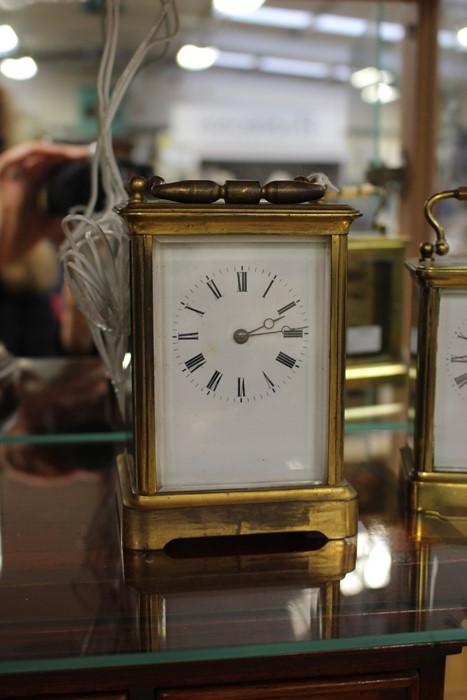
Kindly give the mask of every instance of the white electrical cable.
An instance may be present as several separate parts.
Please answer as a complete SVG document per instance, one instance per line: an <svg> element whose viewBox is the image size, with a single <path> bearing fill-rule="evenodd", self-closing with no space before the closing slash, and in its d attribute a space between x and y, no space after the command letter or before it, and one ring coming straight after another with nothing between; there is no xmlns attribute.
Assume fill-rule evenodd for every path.
<svg viewBox="0 0 467 700"><path fill-rule="evenodd" d="M97 349L101 356L114 387L122 417L125 416L124 388L130 369L124 361L127 350L130 326L129 245L124 223L114 210L115 206L127 197L112 145L112 122L132 79L150 50L162 42L166 43L178 32L178 15L175 0L159 0L160 8L146 35L111 90L117 46L120 12L120 0L104 0L103 50L97 80L97 95L99 130L91 166L91 196L83 211L76 209L63 219L63 228L66 239L59 254L64 264L65 279L70 288L76 304L86 317ZM95 212L98 193L98 175L100 171L106 202L102 211ZM161 28L171 19L174 25L173 31L161 32Z"/></svg>
<svg viewBox="0 0 467 700"><path fill-rule="evenodd" d="M81 2L81 0L0 0L0 9L11 10L15 10L23 8L29 5L36 4L40 2L52 2L57 3L62 2L66 3L75 2Z"/></svg>

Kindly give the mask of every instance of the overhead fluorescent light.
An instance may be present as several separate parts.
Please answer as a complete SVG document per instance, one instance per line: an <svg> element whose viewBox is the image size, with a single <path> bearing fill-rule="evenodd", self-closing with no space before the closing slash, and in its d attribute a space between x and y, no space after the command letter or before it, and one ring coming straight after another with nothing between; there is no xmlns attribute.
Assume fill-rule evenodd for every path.
<svg viewBox="0 0 467 700"><path fill-rule="evenodd" d="M344 82L348 82L350 78L351 74L351 70L349 66L345 65L336 65L331 67L331 77L338 81Z"/></svg>
<svg viewBox="0 0 467 700"><path fill-rule="evenodd" d="M394 76L388 71L382 70L375 67L367 67L351 73L350 80L352 86L358 89L360 89L370 85L381 83L389 84L394 82Z"/></svg>
<svg viewBox="0 0 467 700"><path fill-rule="evenodd" d="M177 55L177 63L188 70L200 70L212 67L242 70L255 70L267 73L289 76L316 79L332 79L347 82L349 78L350 70L347 66L339 65L335 66L325 63L271 56L260 56L248 53L220 50L209 47L202 48L191 45L185 45ZM207 53L206 49L214 50L214 54Z"/></svg>
<svg viewBox="0 0 467 700"><path fill-rule="evenodd" d="M219 52L214 65L218 67L242 70L253 70L256 66L257 60L254 55L240 52L220 51Z"/></svg>
<svg viewBox="0 0 467 700"><path fill-rule="evenodd" d="M316 16L313 22L313 27L316 31L333 34L355 37L363 35L367 29L368 25L365 19L337 15L325 14L321 14Z"/></svg>
<svg viewBox="0 0 467 700"><path fill-rule="evenodd" d="M400 96L400 91L394 86L383 83L376 83L378 84L369 85L363 88L361 92L361 97L364 102L371 104L379 103L384 104L396 101Z"/></svg>
<svg viewBox="0 0 467 700"><path fill-rule="evenodd" d="M0 72L8 78L15 80L25 80L33 78L37 73L38 67L33 58L27 56L20 58L9 58L3 59L0 64Z"/></svg>
<svg viewBox="0 0 467 700"><path fill-rule="evenodd" d="M269 7L262 7L251 13L244 15L237 15L233 18L238 22L288 29L302 30L311 26L313 19L312 13L306 11L268 6ZM221 13L213 13L217 16Z"/></svg>
<svg viewBox="0 0 467 700"><path fill-rule="evenodd" d="M202 47L190 44L187 44L180 48L176 56L176 60L179 66L187 70L197 71L209 68L214 64L219 54L218 48L210 47Z"/></svg>
<svg viewBox="0 0 467 700"><path fill-rule="evenodd" d="M381 22L377 27L379 37L384 41L389 42L394 42L399 41L403 39L405 35L405 31L404 26L398 23L388 22Z"/></svg>
<svg viewBox="0 0 467 700"><path fill-rule="evenodd" d="M16 33L13 28L9 25L3 24L5 25L0 25L0 54L7 54L13 51L17 47L19 42L18 37Z"/></svg>
<svg viewBox="0 0 467 700"><path fill-rule="evenodd" d="M257 10L266 0L212 0L212 5L215 10L221 14L229 16L236 17L247 15Z"/></svg>
<svg viewBox="0 0 467 700"><path fill-rule="evenodd" d="M457 40L463 47L467 47L467 27L464 27L458 31L456 36Z"/></svg>
<svg viewBox="0 0 467 700"><path fill-rule="evenodd" d="M261 71L286 75L321 79L329 76L329 65L322 63L269 56L263 56L258 59L258 67Z"/></svg>
<svg viewBox="0 0 467 700"><path fill-rule="evenodd" d="M446 49L451 49L460 48L460 43L458 37L455 32L447 30L438 30L438 43L441 48Z"/></svg>

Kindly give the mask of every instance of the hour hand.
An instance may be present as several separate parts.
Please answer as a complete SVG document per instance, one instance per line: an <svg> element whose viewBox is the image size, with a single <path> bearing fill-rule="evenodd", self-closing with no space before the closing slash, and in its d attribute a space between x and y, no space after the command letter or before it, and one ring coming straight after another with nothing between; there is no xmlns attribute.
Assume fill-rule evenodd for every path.
<svg viewBox="0 0 467 700"><path fill-rule="evenodd" d="M274 319L270 318L266 318L262 325L261 326L250 331L244 331L250 336L264 328L269 330L273 328L276 322L281 319L285 317L282 315Z"/></svg>
<svg viewBox="0 0 467 700"><path fill-rule="evenodd" d="M268 329L264 332L281 332L279 331L271 331L277 321L285 317L282 315L274 319L272 318L266 318L262 325L250 331L241 328L236 330L233 335L233 339L239 344L243 344L247 342L248 338L252 335L259 335L259 331L263 329Z"/></svg>

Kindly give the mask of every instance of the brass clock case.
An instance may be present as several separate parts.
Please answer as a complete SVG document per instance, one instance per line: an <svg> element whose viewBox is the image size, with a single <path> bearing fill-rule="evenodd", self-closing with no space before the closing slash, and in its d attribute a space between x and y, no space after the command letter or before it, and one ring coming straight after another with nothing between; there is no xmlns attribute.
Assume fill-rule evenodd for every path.
<svg viewBox="0 0 467 700"><path fill-rule="evenodd" d="M411 370L414 425L413 445L402 450L402 463L409 485L410 507L414 510L449 519L464 518L467 514L467 455L464 465L441 464L436 449L436 415L443 415L444 409L437 394L437 374L439 370L440 344L442 340L439 329L443 299L450 294L467 295L467 259L458 257L444 257L449 249L444 233L432 213L432 206L441 199L451 197L467 199L467 190L462 188L453 192L440 193L427 200L425 210L426 216L437 232L437 241L434 245L427 243L421 244L421 259L408 260L406 264L418 291L417 326L417 351L414 365ZM465 415L463 405L457 413L461 416ZM435 258L435 253L441 256Z"/></svg>
<svg viewBox="0 0 467 700"><path fill-rule="evenodd" d="M119 212L128 224L131 245L134 439L134 453L121 454L119 462L123 546L129 549L162 549L169 541L180 538L283 532L318 531L330 539L340 539L355 534L357 526L357 495L343 478L343 396L345 372L345 303L348 229L358 212L349 207L304 202L316 198L315 186L303 194L297 190L308 188L306 182L261 188L255 182L252 189L247 183L229 183L228 189L209 183L183 183L179 186L166 185L170 196L178 197L178 202L162 202L144 194L148 187L159 197L166 195L160 177L148 182L139 177L132 182L132 198ZM288 237L328 240L330 255L329 373L328 380L329 408L327 418L327 474L323 483L290 487L230 489L221 487L202 491L190 489L167 493L158 490L158 474L161 467L156 458L156 410L157 399L154 378L155 362L153 296L154 283L153 248L155 236L180 237L195 244L198 239L235 237L246 242L253 236L277 237L286 247ZM211 203L220 197L227 199L228 204ZM269 199L273 204L257 203L259 197Z"/></svg>

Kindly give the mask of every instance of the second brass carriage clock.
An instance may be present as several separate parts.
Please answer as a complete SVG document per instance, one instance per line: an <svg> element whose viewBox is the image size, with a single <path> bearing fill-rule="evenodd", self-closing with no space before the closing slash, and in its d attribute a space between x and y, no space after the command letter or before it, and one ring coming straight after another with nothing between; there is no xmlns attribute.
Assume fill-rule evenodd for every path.
<svg viewBox="0 0 467 700"><path fill-rule="evenodd" d="M413 449L404 450L403 455L411 489L411 504L413 509L426 512L432 512L444 517L467 516L467 259L455 257L445 259L448 248L443 229L433 215L433 206L441 200L448 198L467 199L467 187L435 194L427 202L425 208L426 217L437 233L437 244L425 243L421 244L421 259L408 261L407 266L418 287L419 297L414 416L414 436Z"/></svg>
<svg viewBox="0 0 467 700"><path fill-rule="evenodd" d="M176 538L316 530L335 540L355 533L357 518L356 495L342 478L343 412L343 387L345 368L345 303L347 235L352 220L359 214L349 207L309 202L324 195L323 187L304 179L261 185L250 181L229 181L222 187L208 180L167 184L157 177L132 179L130 200L119 212L128 224L131 240L134 394L134 455L120 459L123 511L123 545L131 549L157 549Z"/></svg>

